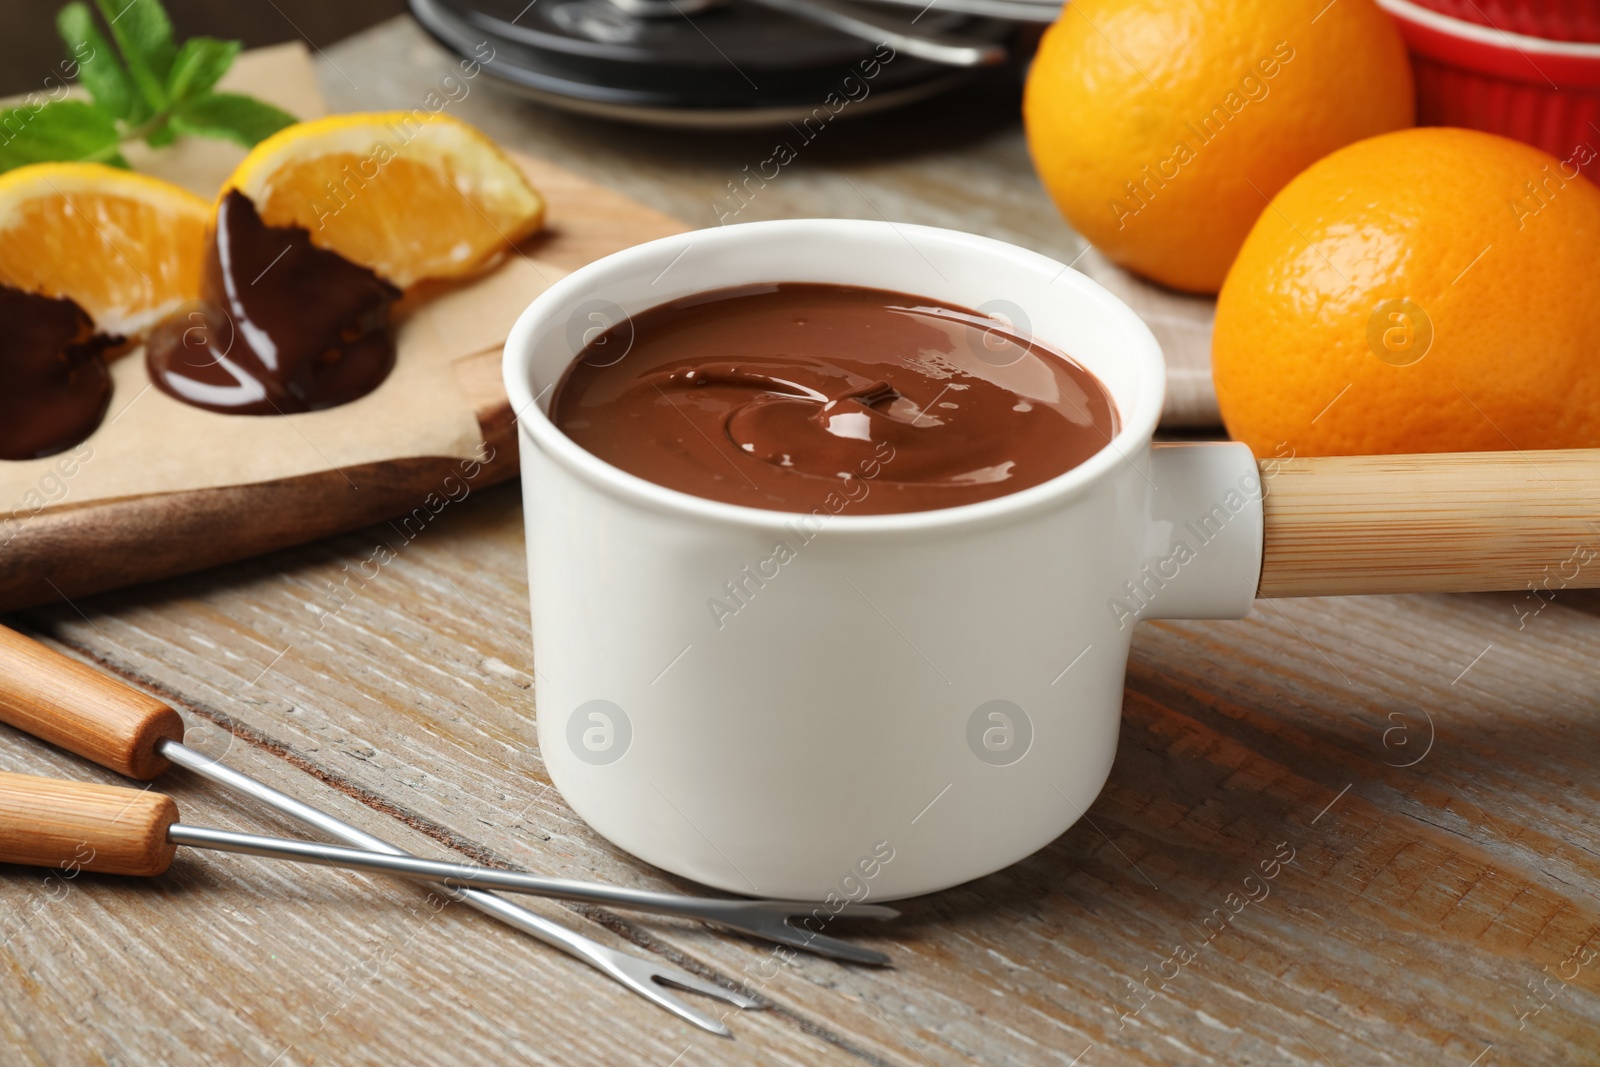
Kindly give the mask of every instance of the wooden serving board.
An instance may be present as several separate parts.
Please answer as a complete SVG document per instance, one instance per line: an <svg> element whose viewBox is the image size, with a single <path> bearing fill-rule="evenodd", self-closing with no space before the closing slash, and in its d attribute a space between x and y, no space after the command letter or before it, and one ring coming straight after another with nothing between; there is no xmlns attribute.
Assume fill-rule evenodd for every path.
<svg viewBox="0 0 1600 1067"><path fill-rule="evenodd" d="M335 534L409 512L459 467L457 458L441 457L389 461L267 482L50 507L26 520L0 553L0 611L16 610L186 573ZM523 247L538 259L571 270L626 247L688 229L683 223L549 163L524 157L519 160L548 202L549 226ZM517 444L513 417L501 381L498 351L461 359L454 365L493 458L472 481L476 487L510 478L517 471Z"/></svg>

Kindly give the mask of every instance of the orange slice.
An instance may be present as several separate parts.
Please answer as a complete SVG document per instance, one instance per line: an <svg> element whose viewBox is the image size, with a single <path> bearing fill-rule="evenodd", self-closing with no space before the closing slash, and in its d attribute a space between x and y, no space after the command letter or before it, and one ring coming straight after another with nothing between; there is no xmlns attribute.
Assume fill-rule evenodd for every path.
<svg viewBox="0 0 1600 1067"><path fill-rule="evenodd" d="M42 163L21 167L0 175L0 283L32 292L75 300L102 333L136 336L184 302L197 297L210 206L202 199L176 185L109 166L85 163Z"/></svg>
<svg viewBox="0 0 1600 1067"><path fill-rule="evenodd" d="M333 116L288 127L257 145L223 186L249 196L267 225L305 227L314 243L369 268L402 288L424 278L457 278L483 270L542 225L546 203L511 160L478 129L444 114L400 111Z"/></svg>

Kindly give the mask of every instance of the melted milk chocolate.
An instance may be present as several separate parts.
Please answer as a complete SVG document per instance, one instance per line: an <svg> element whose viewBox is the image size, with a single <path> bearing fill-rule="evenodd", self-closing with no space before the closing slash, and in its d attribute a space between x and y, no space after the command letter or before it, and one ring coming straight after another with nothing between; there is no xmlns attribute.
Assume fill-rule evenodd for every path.
<svg viewBox="0 0 1600 1067"><path fill-rule="evenodd" d="M18 460L50 455L80 443L97 428L109 404L113 384L103 354L122 339L96 334L91 319L74 301L43 296L0 284L0 459Z"/></svg>
<svg viewBox="0 0 1600 1067"><path fill-rule="evenodd" d="M387 311L401 292L372 271L311 243L308 231L298 227L272 227L263 223L250 199L232 189L221 202L202 277L202 298L159 325L146 343L149 377L160 389L179 400L214 411L239 414L279 414L324 409L362 397L380 385L393 367L395 355Z"/></svg>
<svg viewBox="0 0 1600 1067"><path fill-rule="evenodd" d="M554 424L586 450L629 473L699 497L773 510L868 514L920 511L974 503L1032 487L1071 469L1104 447L1118 428L1116 410L1104 386L1069 358L1012 332L1002 322L973 311L906 294L846 286L786 283L723 289L652 308L596 337L567 371L550 402Z"/></svg>

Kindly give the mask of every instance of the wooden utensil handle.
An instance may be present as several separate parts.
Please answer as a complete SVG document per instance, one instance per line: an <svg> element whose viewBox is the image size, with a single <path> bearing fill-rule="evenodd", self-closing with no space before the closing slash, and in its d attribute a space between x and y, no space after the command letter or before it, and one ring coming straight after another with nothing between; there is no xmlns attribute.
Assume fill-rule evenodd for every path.
<svg viewBox="0 0 1600 1067"><path fill-rule="evenodd" d="M178 810L171 797L151 791L0 772L0 861L46 867L143 876L159 875L169 867L177 847L168 840L168 828L178 820Z"/></svg>
<svg viewBox="0 0 1600 1067"><path fill-rule="evenodd" d="M156 743L164 738L182 741L184 727L180 716L167 704L46 647L10 629L0 626L0 720L127 776L148 781L166 770L170 763L155 752Z"/></svg>
<svg viewBox="0 0 1600 1067"><path fill-rule="evenodd" d="M1257 595L1269 597L1444 591L1530 590L1545 598L1558 589L1600 587L1600 449L1549 451L1305 458L1261 461L1265 490L1263 563Z"/></svg>

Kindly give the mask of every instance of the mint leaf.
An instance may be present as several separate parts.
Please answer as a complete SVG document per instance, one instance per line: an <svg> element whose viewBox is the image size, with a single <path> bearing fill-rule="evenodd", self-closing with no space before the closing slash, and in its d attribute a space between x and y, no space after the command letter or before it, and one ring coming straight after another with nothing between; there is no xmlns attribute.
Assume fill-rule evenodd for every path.
<svg viewBox="0 0 1600 1067"><path fill-rule="evenodd" d="M62 100L46 103L37 110L24 106L0 111L0 172L32 163L63 160L104 162L123 167L128 166L118 152L119 134L111 113L89 102L77 100Z"/></svg>
<svg viewBox="0 0 1600 1067"><path fill-rule="evenodd" d="M118 149L122 142L143 139L153 147L167 146L185 133L234 141L248 147L296 120L291 114L244 95L212 91L240 52L240 42L197 36L177 46L170 21L159 0L93 0L117 47L108 44L87 2L72 0L58 13L57 29L71 52L79 80L95 103L74 99L0 110L0 171L30 163L60 160L99 161L127 167Z"/></svg>
<svg viewBox="0 0 1600 1067"><path fill-rule="evenodd" d="M231 140L246 147L252 147L262 139L297 121L292 115L273 106L248 96L231 93L205 93L177 103L172 110L171 127L179 133Z"/></svg>
<svg viewBox="0 0 1600 1067"><path fill-rule="evenodd" d="M194 37L186 40L179 49L173 62L166 88L170 101L177 102L210 90L229 68L240 50L240 41L226 41L205 37Z"/></svg>
<svg viewBox="0 0 1600 1067"><path fill-rule="evenodd" d="M77 77L97 104L107 109L114 117L134 122L147 118L148 110L136 93L126 72L110 45L99 32L89 8L81 2L72 2L62 9L57 18L58 32L68 47L77 66Z"/></svg>
<svg viewBox="0 0 1600 1067"><path fill-rule="evenodd" d="M160 112L168 106L167 88L176 52L171 23L158 0L96 0L96 4L110 28L126 64L133 83L152 112Z"/></svg>

